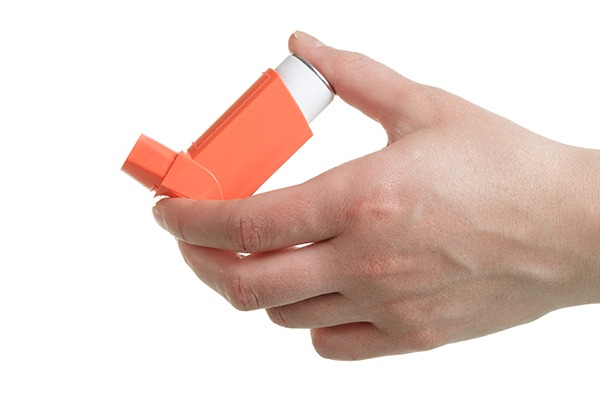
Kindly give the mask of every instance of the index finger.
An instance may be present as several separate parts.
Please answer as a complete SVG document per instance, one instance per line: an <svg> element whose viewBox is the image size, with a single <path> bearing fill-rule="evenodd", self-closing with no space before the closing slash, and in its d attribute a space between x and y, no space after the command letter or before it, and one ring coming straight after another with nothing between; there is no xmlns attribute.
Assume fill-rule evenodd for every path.
<svg viewBox="0 0 600 400"><path fill-rule="evenodd" d="M245 199L221 201L210 201L183 199L167 199L159 201L153 209L154 217L161 226L180 240L194 245L248 253L266 251L329 239L341 232L344 219L340 202L344 197L337 193L329 196L327 186L321 179L310 181L304 184L257 195Z"/></svg>

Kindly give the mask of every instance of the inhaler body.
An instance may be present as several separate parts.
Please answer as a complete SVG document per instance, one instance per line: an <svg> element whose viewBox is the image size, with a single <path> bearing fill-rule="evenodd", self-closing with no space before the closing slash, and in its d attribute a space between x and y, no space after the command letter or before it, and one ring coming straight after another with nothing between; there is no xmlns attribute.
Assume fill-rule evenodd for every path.
<svg viewBox="0 0 600 400"><path fill-rule="evenodd" d="M308 124L334 99L334 94L328 82L307 62L295 55L290 55L274 70L268 70L199 138L185 151L178 153L143 135L139 139L121 169L160 196L179 197L206 200L243 198L251 195L313 135Z"/></svg>

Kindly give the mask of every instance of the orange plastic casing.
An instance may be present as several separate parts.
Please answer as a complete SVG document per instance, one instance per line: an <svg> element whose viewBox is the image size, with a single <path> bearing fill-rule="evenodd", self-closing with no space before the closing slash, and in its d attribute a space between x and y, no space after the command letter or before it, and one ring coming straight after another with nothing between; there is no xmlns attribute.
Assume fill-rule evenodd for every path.
<svg viewBox="0 0 600 400"><path fill-rule="evenodd" d="M121 169L155 192L157 196L183 197L194 199L230 199L243 198L251 195L290 157L313 135L303 114L276 71L269 69L186 151L177 153L142 134Z"/></svg>

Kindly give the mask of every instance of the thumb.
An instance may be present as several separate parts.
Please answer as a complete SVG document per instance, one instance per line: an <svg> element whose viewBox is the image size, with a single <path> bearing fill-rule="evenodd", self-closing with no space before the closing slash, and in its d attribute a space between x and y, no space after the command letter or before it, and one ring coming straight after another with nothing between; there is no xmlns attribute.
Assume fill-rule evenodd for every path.
<svg viewBox="0 0 600 400"><path fill-rule="evenodd" d="M305 59L324 75L339 96L350 105L360 110L368 116L381 123L388 133L390 142L394 142L406 134L429 125L436 119L436 109L435 105L438 91L431 87L419 84L404 77L386 66L358 53L339 50L327 46L308 34L297 31L289 39L289 50Z"/></svg>

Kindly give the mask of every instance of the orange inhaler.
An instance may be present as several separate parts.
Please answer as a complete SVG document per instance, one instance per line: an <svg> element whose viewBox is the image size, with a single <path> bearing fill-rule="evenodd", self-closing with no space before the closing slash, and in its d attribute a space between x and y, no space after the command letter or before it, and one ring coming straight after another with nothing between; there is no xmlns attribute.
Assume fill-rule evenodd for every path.
<svg viewBox="0 0 600 400"><path fill-rule="evenodd" d="M181 197L205 200L217 200L243 198L251 195L313 135L308 125L333 99L334 93L329 84L309 63L295 55L289 55L276 70L269 69L197 140L185 151L178 153L142 134L121 169L154 192L158 196Z"/></svg>

